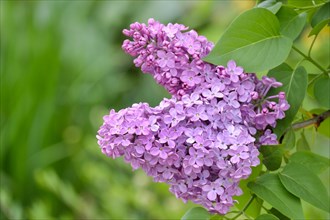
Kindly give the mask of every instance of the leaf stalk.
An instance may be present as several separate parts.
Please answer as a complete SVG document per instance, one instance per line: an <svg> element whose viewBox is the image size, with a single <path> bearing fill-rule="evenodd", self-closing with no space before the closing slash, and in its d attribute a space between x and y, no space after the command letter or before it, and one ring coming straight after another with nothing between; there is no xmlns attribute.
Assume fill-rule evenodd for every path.
<svg viewBox="0 0 330 220"><path fill-rule="evenodd" d="M328 73L322 66L309 56L305 54L300 50L297 47L293 46L292 45L293 50L294 50L302 56L307 60L313 64L319 69L327 76L328 76Z"/></svg>
<svg viewBox="0 0 330 220"><path fill-rule="evenodd" d="M241 213L239 213L230 220L234 220L236 219L243 214L244 214L244 213L248 208L251 204L256 196L253 194L247 203L244 207L240 212Z"/></svg>

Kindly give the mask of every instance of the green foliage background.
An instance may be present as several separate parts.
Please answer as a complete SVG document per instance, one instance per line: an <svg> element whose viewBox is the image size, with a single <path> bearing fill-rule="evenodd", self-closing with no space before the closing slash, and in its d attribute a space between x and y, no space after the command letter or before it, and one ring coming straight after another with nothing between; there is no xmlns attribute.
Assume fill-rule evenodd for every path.
<svg viewBox="0 0 330 220"><path fill-rule="evenodd" d="M102 218L166 219L179 219L193 204L186 205L169 193L166 184L154 183L141 171L132 172L130 166L124 163L122 159L113 160L104 156L98 148L95 136L105 114L112 108L117 110L130 106L136 102L148 102L153 106L157 105L162 98L170 96L148 76L142 74L134 66L130 57L121 51L121 44L124 39L121 31L134 21L145 22L152 17L164 23L182 23L196 30L210 40L216 42L225 29L237 15L255 5L255 1L68 1L53 1L1 1L1 145L0 158L1 162L0 219L75 219L79 218L92 219ZM329 28L319 34L313 50L313 56L325 66L329 66ZM311 150L329 158L329 152L325 145L330 143L324 136L315 136L315 132L306 130L305 134L310 145L317 146ZM304 103L304 109L308 111L320 107L310 96ZM299 38L296 44L306 51L312 39ZM308 206L309 215L325 219L327 215ZM309 73L317 70L312 66L305 63ZM293 56L289 62L295 63L301 58ZM323 178L325 183L329 183L329 175ZM306 27L306 34L311 30Z"/></svg>

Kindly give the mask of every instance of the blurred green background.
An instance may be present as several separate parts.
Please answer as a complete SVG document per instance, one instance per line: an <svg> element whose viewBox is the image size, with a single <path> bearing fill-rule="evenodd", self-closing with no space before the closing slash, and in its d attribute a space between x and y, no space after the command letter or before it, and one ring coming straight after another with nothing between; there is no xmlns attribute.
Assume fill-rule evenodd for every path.
<svg viewBox="0 0 330 220"><path fill-rule="evenodd" d="M121 31L134 21L145 22L152 17L164 23L173 23L178 22L195 29L210 40L216 42L224 30L237 15L255 5L254 1L245 0L239 1L55 1L1 1L1 158L0 219L135 219L179 219L193 204L185 204L170 194L166 184L156 184L141 171L132 172L132 168L121 159L113 160L101 154L95 136L105 114L112 108L117 110L130 106L136 102L148 102L154 107L164 97L169 97L165 90L156 84L151 76L142 74L133 65L132 58L121 50L121 44L124 39ZM326 46L329 33L321 33L320 40L315 45L315 53L321 61L326 62L329 55ZM310 43L310 39L297 42L303 47Z"/></svg>

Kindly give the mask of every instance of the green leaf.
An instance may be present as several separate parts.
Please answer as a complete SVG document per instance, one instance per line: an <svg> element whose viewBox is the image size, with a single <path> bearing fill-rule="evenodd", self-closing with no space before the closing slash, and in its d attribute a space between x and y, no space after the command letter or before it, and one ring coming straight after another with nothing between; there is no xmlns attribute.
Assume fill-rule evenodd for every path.
<svg viewBox="0 0 330 220"><path fill-rule="evenodd" d="M328 212L330 212L329 200L328 193L318 176L308 169L305 168L305 166L293 162L286 165L282 172L279 173L280 180L287 190L296 196L315 206Z"/></svg>
<svg viewBox="0 0 330 220"><path fill-rule="evenodd" d="M329 14L330 8L330 2L328 2L325 4L314 13L316 14L314 14L312 19L311 22L312 27L314 27L321 22L330 18L330 12Z"/></svg>
<svg viewBox="0 0 330 220"><path fill-rule="evenodd" d="M303 213L301 205L299 198L288 192L282 184L277 174L272 173L268 173L259 177L254 183L252 182L249 183L248 186L256 195L267 202L282 213L287 216L294 219L304 219Z"/></svg>
<svg viewBox="0 0 330 220"><path fill-rule="evenodd" d="M261 146L259 150L262 153L263 157L262 161L263 163L267 168L267 169L272 171L276 170L281 167L283 152L283 146L281 145L269 145L271 146L264 145L266 146Z"/></svg>
<svg viewBox="0 0 330 220"><path fill-rule="evenodd" d="M312 20L313 15L314 15L318 8L313 8L309 9L305 11L307 14L307 22L310 24Z"/></svg>
<svg viewBox="0 0 330 220"><path fill-rule="evenodd" d="M322 121L322 122L318 128L317 131L321 134L326 136L330 138L330 118L325 119L327 120Z"/></svg>
<svg viewBox="0 0 330 220"><path fill-rule="evenodd" d="M298 14L297 12L290 8L286 7L282 7L278 12L276 15L277 16L280 23L280 32L284 35L294 40L297 38L302 31L305 25L306 21L307 13L302 13Z"/></svg>
<svg viewBox="0 0 330 220"><path fill-rule="evenodd" d="M315 35L317 35L323 28L325 26L330 23L330 19L327 19L317 24L312 30L309 34L308 37Z"/></svg>
<svg viewBox="0 0 330 220"><path fill-rule="evenodd" d="M258 220L281 220L275 216L271 214L263 214L259 216L255 219Z"/></svg>
<svg viewBox="0 0 330 220"><path fill-rule="evenodd" d="M330 78L328 77L321 77L315 82L314 89L314 95L317 101L323 106L327 108L330 108Z"/></svg>
<svg viewBox="0 0 330 220"><path fill-rule="evenodd" d="M313 153L308 151L300 151L295 153L288 159L292 162L297 163L303 165L308 169L317 174L318 174L324 171L330 167L330 161L329 159L319 155Z"/></svg>
<svg viewBox="0 0 330 220"><path fill-rule="evenodd" d="M303 7L312 6L323 3L325 2L322 0L288 0L288 5L290 5L298 7Z"/></svg>
<svg viewBox="0 0 330 220"><path fill-rule="evenodd" d="M284 63L279 66L269 71L267 75L276 78L277 81L282 82L283 86L276 88L272 88L270 91L270 95L274 94L278 94L280 91L284 91L286 95L287 100L290 104L290 108L285 113L285 118L277 121L277 125L274 129L275 134L280 137L283 133L289 126L293 120L300 107L305 96L307 87L308 77L306 70L301 66L298 67L293 71L291 67L285 63Z"/></svg>
<svg viewBox="0 0 330 220"><path fill-rule="evenodd" d="M187 211L181 219L182 220L195 220L193 219L200 220L208 220L212 217L211 216L208 211L201 207L195 207Z"/></svg>
<svg viewBox="0 0 330 220"><path fill-rule="evenodd" d="M214 215L209 219L212 220L222 220L223 218L223 216L221 215Z"/></svg>
<svg viewBox="0 0 330 220"><path fill-rule="evenodd" d="M329 2L325 4L315 12L312 18L311 23L311 24L313 28L309 35L310 36L317 35L323 28L325 26L330 23L330 12L329 14L330 8L330 2Z"/></svg>
<svg viewBox="0 0 330 220"><path fill-rule="evenodd" d="M292 128L290 128L285 134L285 136L284 136L282 144L283 144L285 150L290 150L294 148L295 146L295 134Z"/></svg>
<svg viewBox="0 0 330 220"><path fill-rule="evenodd" d="M276 0L267 0L265 1L264 1L257 5L258 8L265 8L272 12L274 14L276 14L281 7L282 6L282 2L276 2Z"/></svg>
<svg viewBox="0 0 330 220"><path fill-rule="evenodd" d="M208 56L203 59L206 61L218 65L226 65L229 60L235 60L238 65L243 67L248 72L255 72L272 68L284 62L288 56L292 46L292 40L280 34L280 28L279 23L275 15L268 10L263 8L254 8L242 14L234 20L224 33L214 48Z"/></svg>
<svg viewBox="0 0 330 220"><path fill-rule="evenodd" d="M315 78L319 76L319 74L308 74L308 83L309 81L308 85L307 92L310 97L314 97L314 92Z"/></svg>
<svg viewBox="0 0 330 220"><path fill-rule="evenodd" d="M274 208L272 208L268 211L271 213L281 220L291 220L286 216L284 215L276 209Z"/></svg>
<svg viewBox="0 0 330 220"><path fill-rule="evenodd" d="M301 132L301 137L297 142L297 151L310 151L309 143L308 142L304 133L304 131Z"/></svg>

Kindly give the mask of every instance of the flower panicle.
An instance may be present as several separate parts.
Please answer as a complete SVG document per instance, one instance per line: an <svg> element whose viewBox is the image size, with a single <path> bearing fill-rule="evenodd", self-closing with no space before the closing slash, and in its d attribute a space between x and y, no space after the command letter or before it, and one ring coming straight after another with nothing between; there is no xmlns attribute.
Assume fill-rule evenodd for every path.
<svg viewBox="0 0 330 220"><path fill-rule="evenodd" d="M152 108L146 103L139 103L117 112L112 110L104 118L104 122L97 133L98 143L103 153L112 158L122 157L135 169L141 168L157 182L167 182L170 186L170 191L184 201L190 200L205 207L211 212L215 213L226 214L234 203L233 197L242 193L239 187L239 181L248 177L251 173L251 167L256 166L260 163L258 147L264 144L277 144L276 136L270 129L276 126L276 120L281 119L285 116L285 112L289 107L283 92L273 96L267 97L268 91L281 85L274 78L264 77L261 81L252 73L246 73L243 68L236 65L235 61L229 61L226 67L213 65L201 60L212 50L213 44L192 30L188 31L185 26L178 24L172 24L164 25L150 18L147 24L135 23L122 32L133 40L124 40L123 47L125 52L135 57L134 63L144 72L152 74L157 82L165 87L172 95L171 99L164 98L158 106Z"/></svg>

